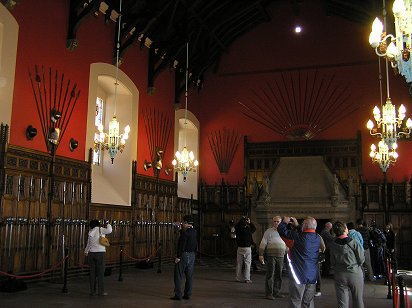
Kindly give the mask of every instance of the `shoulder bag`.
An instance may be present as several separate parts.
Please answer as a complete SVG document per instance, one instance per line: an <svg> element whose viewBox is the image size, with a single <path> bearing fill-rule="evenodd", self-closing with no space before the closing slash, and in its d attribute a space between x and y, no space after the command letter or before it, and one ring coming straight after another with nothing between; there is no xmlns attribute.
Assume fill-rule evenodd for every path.
<svg viewBox="0 0 412 308"><path fill-rule="evenodd" d="M99 234L100 232L99 240L99 244L103 246L108 247L110 246L110 243L107 237L102 236L100 229L100 226L99 229Z"/></svg>

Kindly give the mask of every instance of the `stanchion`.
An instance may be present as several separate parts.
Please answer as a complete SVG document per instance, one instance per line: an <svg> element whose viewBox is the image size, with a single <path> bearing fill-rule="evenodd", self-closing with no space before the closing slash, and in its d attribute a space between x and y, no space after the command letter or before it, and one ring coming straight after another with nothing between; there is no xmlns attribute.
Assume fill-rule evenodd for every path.
<svg viewBox="0 0 412 308"><path fill-rule="evenodd" d="M391 262L391 258L388 256L387 255L386 261L386 265L387 271L386 275L388 291L387 295L387 299L392 299L392 290L391 292L392 277L391 273L392 271Z"/></svg>
<svg viewBox="0 0 412 308"><path fill-rule="evenodd" d="M67 293L68 291L67 284L68 266L68 260L69 262L68 255L68 248L65 248L64 251L64 267L63 284L62 293Z"/></svg>
<svg viewBox="0 0 412 308"><path fill-rule="evenodd" d="M158 266L157 273L161 273L162 272L161 268L162 260L162 242L159 243L158 256Z"/></svg>
<svg viewBox="0 0 412 308"><path fill-rule="evenodd" d="M122 274L123 257L123 250L124 246L122 244L120 247L120 255L119 270L119 276L118 281L123 281Z"/></svg>
<svg viewBox="0 0 412 308"><path fill-rule="evenodd" d="M405 304L404 283L404 278L402 276L398 276L397 278L398 282L399 294L399 308L405 308Z"/></svg>

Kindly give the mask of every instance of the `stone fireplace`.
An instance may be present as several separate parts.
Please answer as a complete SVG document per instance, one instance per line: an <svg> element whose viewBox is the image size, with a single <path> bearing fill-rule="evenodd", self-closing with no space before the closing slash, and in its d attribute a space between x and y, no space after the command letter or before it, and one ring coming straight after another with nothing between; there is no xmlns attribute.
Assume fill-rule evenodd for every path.
<svg viewBox="0 0 412 308"><path fill-rule="evenodd" d="M259 223L263 230L269 226L271 219L274 215L287 216L291 216L301 219L307 216L312 216L319 220L340 220L346 222L355 219L355 212L353 202L350 196L351 191L350 182L345 188L340 182L336 176L328 167L325 163L322 156L302 156L298 157L280 157L277 165L271 174L263 177L262 184L257 186L254 190L252 204L254 207L257 223Z"/></svg>

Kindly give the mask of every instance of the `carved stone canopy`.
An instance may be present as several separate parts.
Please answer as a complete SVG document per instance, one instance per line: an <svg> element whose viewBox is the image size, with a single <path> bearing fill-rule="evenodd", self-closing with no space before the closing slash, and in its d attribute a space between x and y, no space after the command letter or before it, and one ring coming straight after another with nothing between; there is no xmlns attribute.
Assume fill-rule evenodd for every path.
<svg viewBox="0 0 412 308"><path fill-rule="evenodd" d="M330 170L324 162L322 156L308 156L304 157L281 157L278 165L271 175L267 177L267 182L263 186L263 190L256 202L256 213L258 222L266 224L273 215L289 216L293 216L299 219L308 216L312 216L317 219L340 220L347 221L351 215L351 209L345 190L334 173Z"/></svg>

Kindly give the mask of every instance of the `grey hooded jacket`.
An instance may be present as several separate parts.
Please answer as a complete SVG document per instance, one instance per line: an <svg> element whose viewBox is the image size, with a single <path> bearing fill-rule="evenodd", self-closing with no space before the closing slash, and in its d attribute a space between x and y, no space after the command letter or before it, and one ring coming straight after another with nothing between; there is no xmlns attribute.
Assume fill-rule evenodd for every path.
<svg viewBox="0 0 412 308"><path fill-rule="evenodd" d="M362 265L365 260L364 250L362 246L355 240L349 237L341 239L337 237L334 242L332 242L330 250L330 257L331 265L334 267L335 273L345 272L346 273L359 273L359 271L362 271Z"/></svg>

